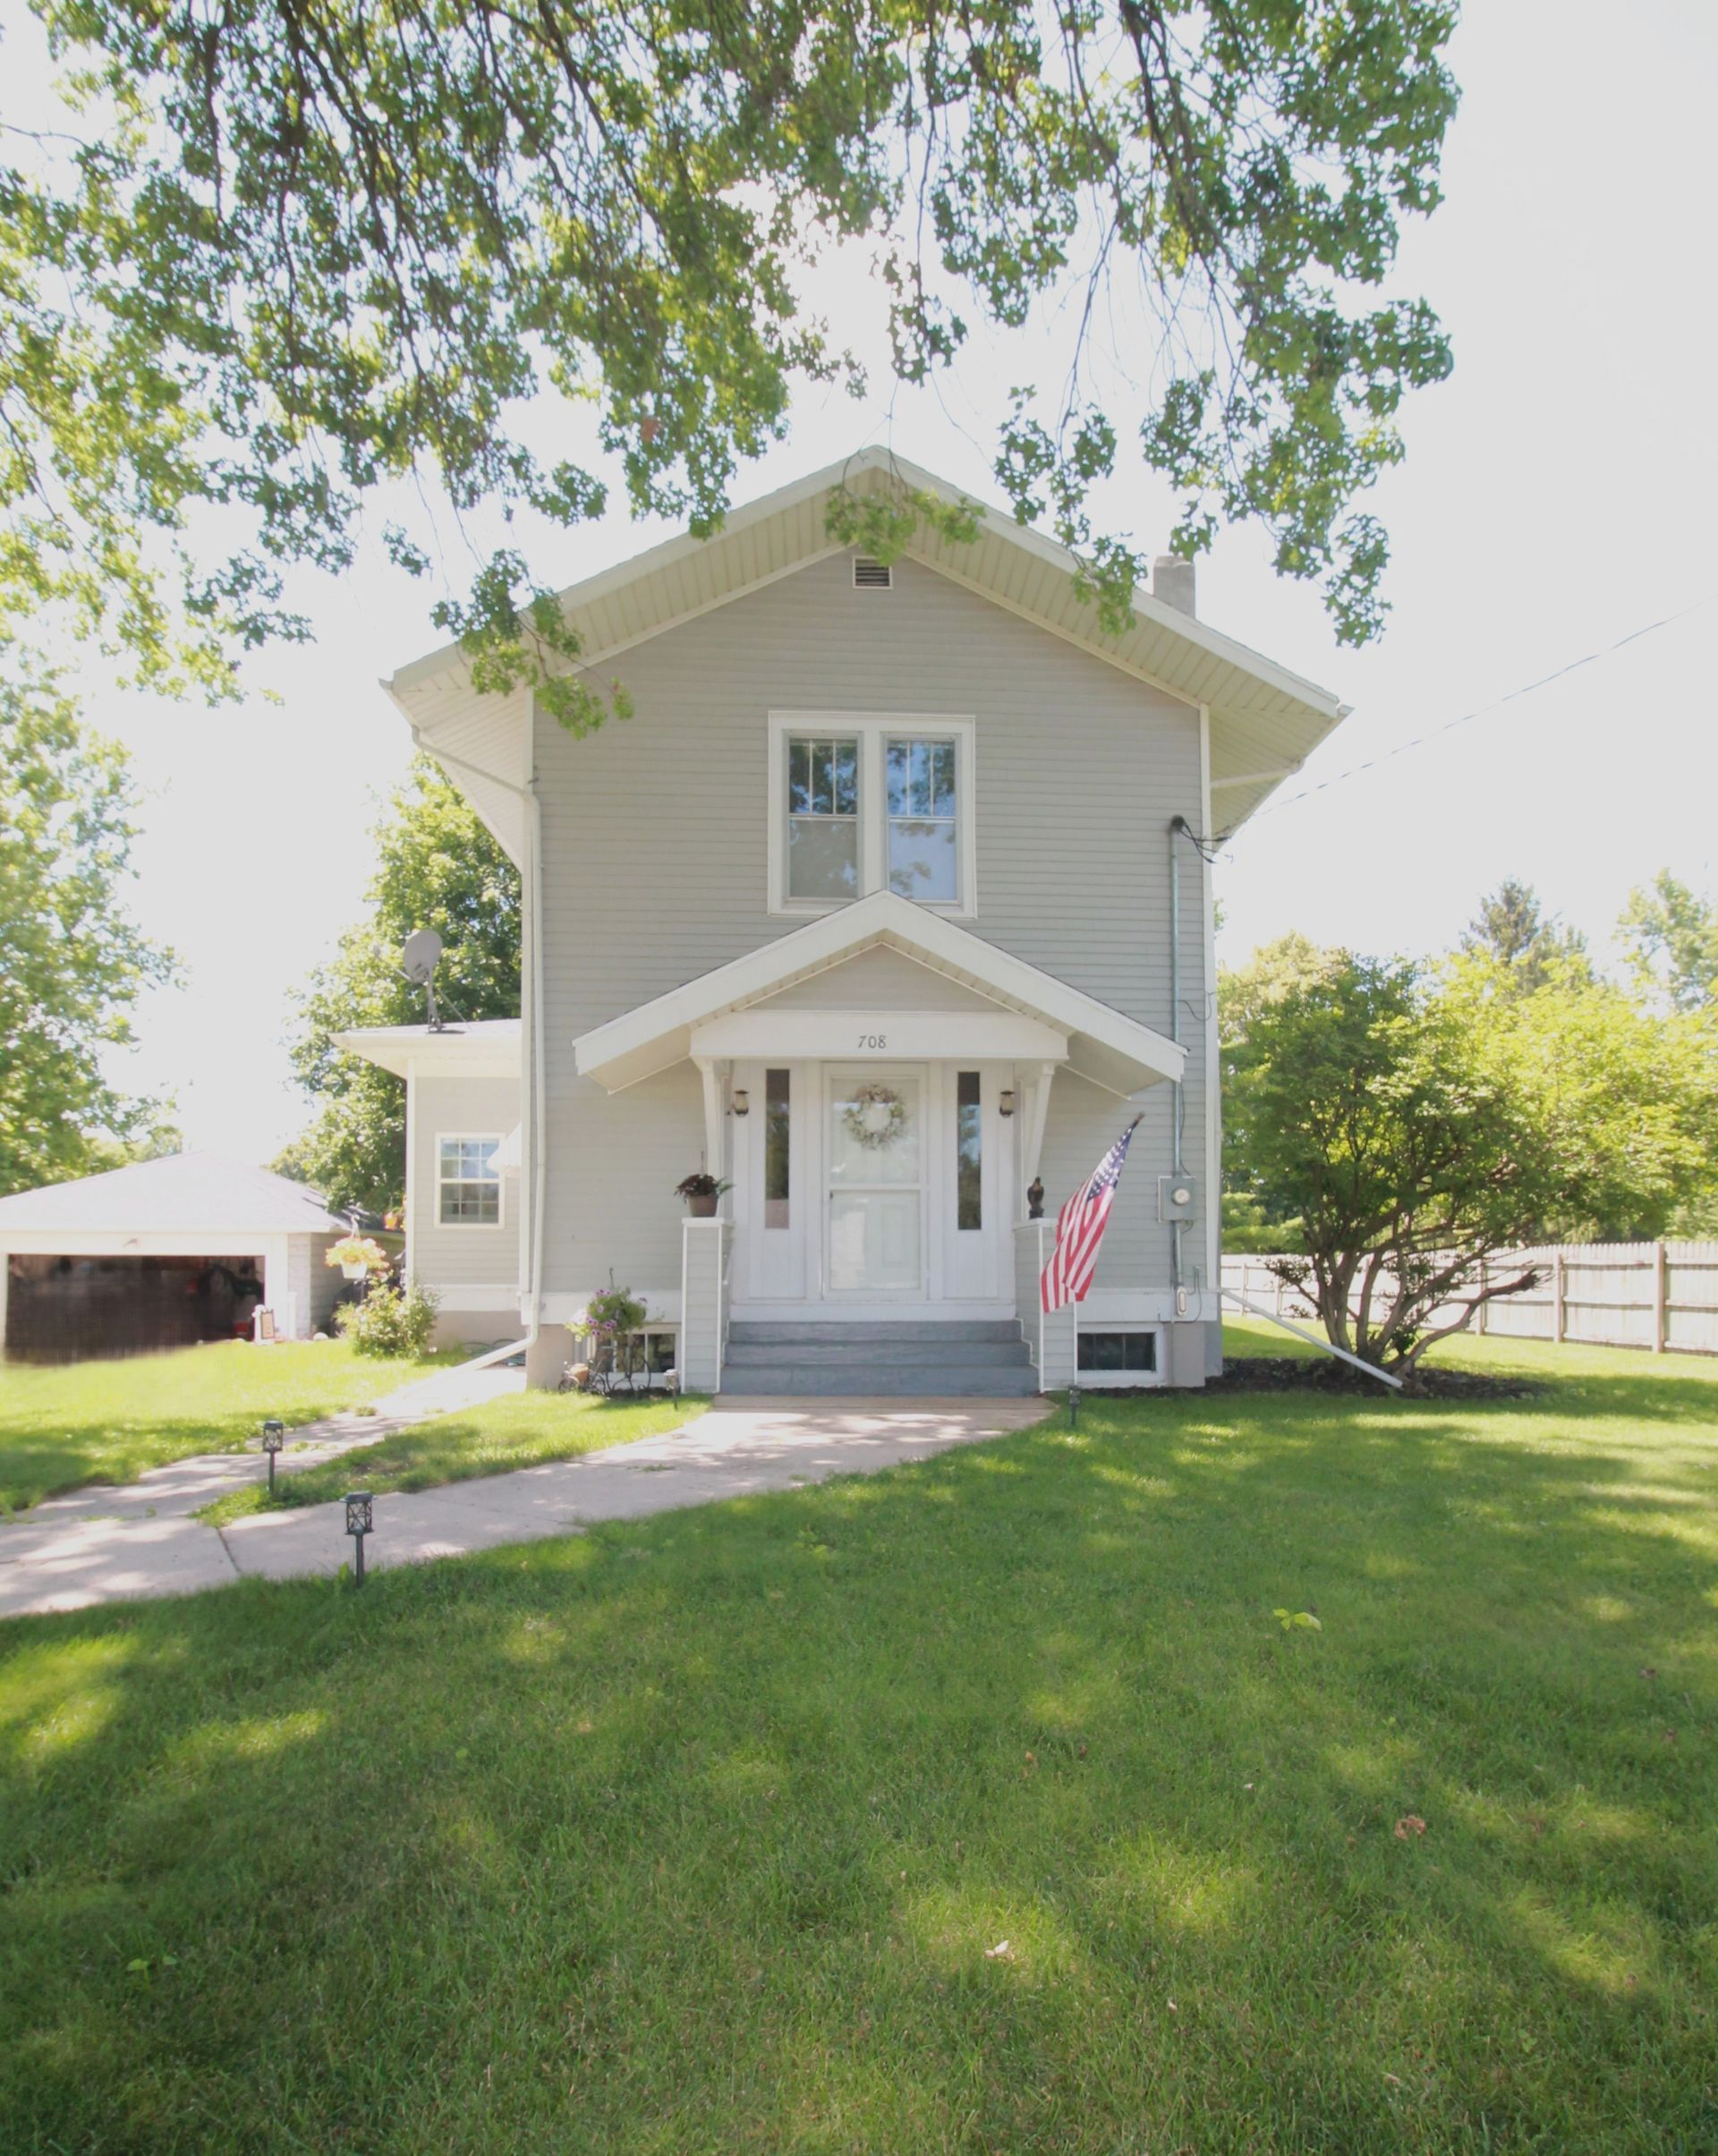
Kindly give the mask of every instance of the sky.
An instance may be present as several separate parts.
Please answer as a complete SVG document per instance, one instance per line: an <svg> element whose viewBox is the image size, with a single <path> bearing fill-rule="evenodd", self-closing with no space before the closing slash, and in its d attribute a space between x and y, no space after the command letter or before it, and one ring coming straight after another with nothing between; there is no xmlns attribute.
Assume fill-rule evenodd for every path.
<svg viewBox="0 0 1718 2156"><path fill-rule="evenodd" d="M1217 869L1228 961L1291 929L1369 952L1444 949L1501 878L1521 877L1603 954L1628 891L1665 866L1699 888L1717 889L1718 736L1707 649L1718 628L1718 422L1714 421L1711 115L1718 83L1718 13L1705 0L1642 0L1623 17L1588 0L1493 0L1472 7L1450 51L1464 98L1445 149L1443 207L1407 233L1391 290L1427 295L1454 337L1455 374L1406 409L1407 462L1371 497L1393 539L1388 630L1364 651L1340 649L1314 590L1275 579L1258 534L1229 532L1199 564L1199 613L1220 628L1340 693L1355 713L1228 848ZM370 545L348 577L298 583L318 641L251 660L246 701L211 711L119 692L85 671L85 716L130 747L143 794L132 910L179 958L178 983L147 997L115 1075L129 1087L172 1095L187 1144L266 1160L310 1115L285 1063L290 994L361 912L370 827L409 761L405 729L378 680L443 640L429 624L431 592L389 568ZM991 501L990 416L1023 367L1018 350L974 345L936 395L879 388L864 402L816 391L798 401L789 439L738 477L738 503L877 441ZM549 579L569 583L668 534L621 515L554 539ZM1106 497L1106 514L1149 547L1164 542L1174 512L1168 492L1135 482ZM1666 616L1682 618L1421 747L1391 751ZM838 263L817 294L842 326L864 320L874 295Z"/></svg>

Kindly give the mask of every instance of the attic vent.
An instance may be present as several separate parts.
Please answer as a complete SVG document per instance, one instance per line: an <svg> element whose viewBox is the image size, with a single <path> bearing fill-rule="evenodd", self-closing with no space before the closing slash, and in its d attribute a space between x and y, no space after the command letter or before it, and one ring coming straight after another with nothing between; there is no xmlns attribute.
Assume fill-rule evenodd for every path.
<svg viewBox="0 0 1718 2156"><path fill-rule="evenodd" d="M853 583L855 589L889 590L892 588L892 566L868 557L855 556L853 563Z"/></svg>

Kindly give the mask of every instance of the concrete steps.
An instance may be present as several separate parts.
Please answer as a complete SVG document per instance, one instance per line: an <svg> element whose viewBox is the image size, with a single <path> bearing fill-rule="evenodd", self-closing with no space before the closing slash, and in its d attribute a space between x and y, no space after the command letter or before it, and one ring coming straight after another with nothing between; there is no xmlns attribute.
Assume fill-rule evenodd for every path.
<svg viewBox="0 0 1718 2156"><path fill-rule="evenodd" d="M1016 1322L1010 1320L902 1320L843 1324L827 1320L737 1321L732 1325L721 1385L722 1394L828 1397L1029 1397L1040 1389Z"/></svg>

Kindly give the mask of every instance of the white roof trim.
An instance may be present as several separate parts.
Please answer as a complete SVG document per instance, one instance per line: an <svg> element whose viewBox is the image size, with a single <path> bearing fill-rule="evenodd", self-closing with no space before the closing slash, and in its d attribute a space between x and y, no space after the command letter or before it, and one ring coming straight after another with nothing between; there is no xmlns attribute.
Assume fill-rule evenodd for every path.
<svg viewBox="0 0 1718 2156"><path fill-rule="evenodd" d="M1072 599L1077 559L1059 543L906 460L872 447L733 511L708 539L680 535L561 591L560 607L586 636L582 666L608 666L621 653L839 550L812 513L818 499L842 487L870 495L896 482L972 505L979 512L979 535L970 547L947 545L933 532L920 531L906 549L908 558L1171 697L1212 713L1213 784L1225 791L1224 828L1237 828L1272 789L1265 767L1297 766L1350 709L1329 692L1143 590L1135 595L1132 624L1117 637L1101 630L1095 609ZM501 713L520 699L484 698L471 686L467 657L453 643L403 666L385 685L430 754L444 747L464 765L452 773L515 857L523 843L517 775L506 777L496 760L517 763L517 743L502 743ZM1035 575L1039 588L1011 594L1009 587ZM477 747L477 737L490 735L497 756Z"/></svg>
<svg viewBox="0 0 1718 2156"><path fill-rule="evenodd" d="M330 1036L336 1046L404 1079L415 1069L422 1074L518 1077L521 1072L521 1021L515 1019L476 1022L466 1025L450 1024L433 1031L427 1025L348 1030Z"/></svg>
<svg viewBox="0 0 1718 2156"><path fill-rule="evenodd" d="M1186 1053L1178 1044L956 924L886 890L811 922L585 1033L574 1041L576 1069L614 1092L685 1060L692 1051L692 1030L729 1011L746 1006L875 945L889 946L1067 1036L1069 1065L1111 1091L1127 1095L1161 1080L1182 1077Z"/></svg>

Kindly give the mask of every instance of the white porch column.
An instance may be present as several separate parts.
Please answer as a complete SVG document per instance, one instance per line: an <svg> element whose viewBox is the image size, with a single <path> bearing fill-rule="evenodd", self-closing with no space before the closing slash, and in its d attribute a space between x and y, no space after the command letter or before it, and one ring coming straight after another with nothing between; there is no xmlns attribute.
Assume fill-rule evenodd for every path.
<svg viewBox="0 0 1718 2156"><path fill-rule="evenodd" d="M728 1307L728 1263L731 1222L719 1218L687 1218L683 1221L683 1274L678 1374L683 1389L712 1394L719 1390L726 1348Z"/></svg>

